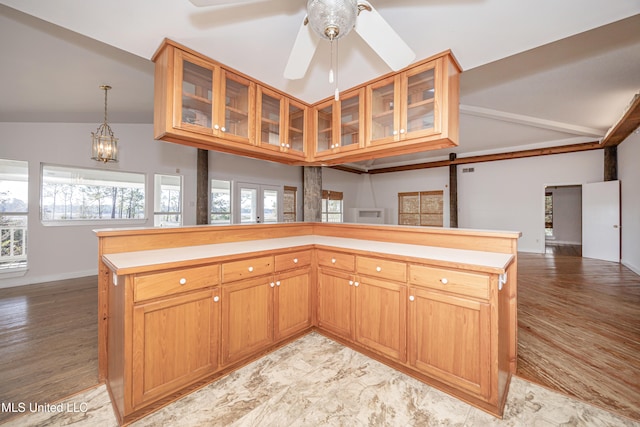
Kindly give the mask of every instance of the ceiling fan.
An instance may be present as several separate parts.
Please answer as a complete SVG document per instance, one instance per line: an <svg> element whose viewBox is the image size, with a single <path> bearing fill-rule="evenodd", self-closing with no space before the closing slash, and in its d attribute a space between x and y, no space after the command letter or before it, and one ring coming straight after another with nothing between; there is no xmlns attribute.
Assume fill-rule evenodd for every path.
<svg viewBox="0 0 640 427"><path fill-rule="evenodd" d="M285 78L293 80L303 78L314 54L320 39L332 41L345 37L353 28L369 46L382 58L392 70L396 71L409 65L415 58L415 54L386 21L366 0L307 0L307 14L299 30L286 66L284 72ZM263 1L267 0L189 0L196 6L210 6Z"/></svg>

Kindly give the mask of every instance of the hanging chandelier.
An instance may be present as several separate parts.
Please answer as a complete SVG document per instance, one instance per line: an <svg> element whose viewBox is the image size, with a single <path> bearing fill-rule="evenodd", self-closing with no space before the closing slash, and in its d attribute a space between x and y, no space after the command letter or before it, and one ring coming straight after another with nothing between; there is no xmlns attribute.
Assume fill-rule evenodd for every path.
<svg viewBox="0 0 640 427"><path fill-rule="evenodd" d="M307 4L307 14L311 27L316 33L322 37L332 41L344 37L354 28L358 12L358 7L357 0L309 0Z"/></svg>
<svg viewBox="0 0 640 427"><path fill-rule="evenodd" d="M107 85L101 85L100 88L105 91L104 112L104 122L98 127L96 131L91 133L92 137L92 153L91 158L105 163L118 161L118 138L115 137L110 127L107 123L107 91L111 89L111 86Z"/></svg>

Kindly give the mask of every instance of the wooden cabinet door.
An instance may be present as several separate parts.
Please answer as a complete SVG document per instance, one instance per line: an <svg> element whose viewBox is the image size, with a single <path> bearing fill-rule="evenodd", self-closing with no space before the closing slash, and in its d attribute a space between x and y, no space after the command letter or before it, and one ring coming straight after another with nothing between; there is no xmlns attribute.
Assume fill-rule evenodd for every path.
<svg viewBox="0 0 640 427"><path fill-rule="evenodd" d="M412 366L428 375L485 399L489 398L491 389L490 382L492 375L492 360L490 324L490 307L488 303L447 295L418 288L412 286L409 290L409 326L408 341L409 361Z"/></svg>
<svg viewBox="0 0 640 427"><path fill-rule="evenodd" d="M371 278L360 277L355 283L355 340L375 351L402 362L406 362L406 295L407 289L405 285Z"/></svg>
<svg viewBox="0 0 640 427"><path fill-rule="evenodd" d="M273 329L272 276L265 276L261 278L250 279L222 286L221 302L222 306L222 364L226 365L244 358L269 346L273 341Z"/></svg>
<svg viewBox="0 0 640 427"><path fill-rule="evenodd" d="M354 283L353 276L350 274L332 270L322 269L318 269L318 306L317 310L318 320L318 326L336 334L351 339L353 336L353 321L352 290Z"/></svg>
<svg viewBox="0 0 640 427"><path fill-rule="evenodd" d="M274 332L276 340L284 339L311 326L311 288L310 277L311 275L309 267L304 269L291 271L287 273L279 274L275 277L274 310Z"/></svg>
<svg viewBox="0 0 640 427"><path fill-rule="evenodd" d="M224 69L220 70L220 83L217 95L218 106L216 105L218 115L213 126L214 134L227 140L249 144L255 140L254 121L256 92L255 83L241 76L235 74Z"/></svg>
<svg viewBox="0 0 640 427"><path fill-rule="evenodd" d="M436 105L442 105L442 86L437 84L440 80L436 77L437 70L442 67L440 59L413 68L401 74L401 93L402 103L400 123L401 138L417 138L441 132L441 121L439 116L443 113L436 109Z"/></svg>
<svg viewBox="0 0 640 427"><path fill-rule="evenodd" d="M216 370L218 363L219 312L218 289L199 291L135 306L133 312L133 356L132 361L133 407L162 397L173 392L186 385L195 381Z"/></svg>

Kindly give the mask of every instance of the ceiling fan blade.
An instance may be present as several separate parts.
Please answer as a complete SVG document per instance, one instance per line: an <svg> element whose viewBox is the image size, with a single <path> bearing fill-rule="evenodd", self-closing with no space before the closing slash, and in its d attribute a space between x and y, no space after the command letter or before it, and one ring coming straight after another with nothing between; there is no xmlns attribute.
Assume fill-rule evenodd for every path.
<svg viewBox="0 0 640 427"><path fill-rule="evenodd" d="M355 30L363 39L389 66L392 70L397 71L407 66L415 59L416 55L412 50L374 8L367 2L360 2L360 4L367 5L366 9L361 11L356 20Z"/></svg>
<svg viewBox="0 0 640 427"><path fill-rule="evenodd" d="M238 3L247 3L265 1L267 0L189 0L194 6L199 7L215 6L230 5Z"/></svg>
<svg viewBox="0 0 640 427"><path fill-rule="evenodd" d="M284 71L284 77L291 80L301 79L305 75L316 49L320 39L306 23L306 18L300 28Z"/></svg>

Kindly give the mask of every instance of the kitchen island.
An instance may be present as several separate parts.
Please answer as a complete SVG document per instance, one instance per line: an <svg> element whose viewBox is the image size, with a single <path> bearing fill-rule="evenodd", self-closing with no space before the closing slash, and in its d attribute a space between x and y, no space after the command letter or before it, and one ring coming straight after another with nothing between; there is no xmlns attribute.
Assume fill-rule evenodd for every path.
<svg viewBox="0 0 640 427"><path fill-rule="evenodd" d="M517 358L517 240L521 233L437 228L353 224L291 223L193 227L96 230L99 240L99 380L106 382L119 423L127 424L313 330L455 396L500 418Z"/></svg>

